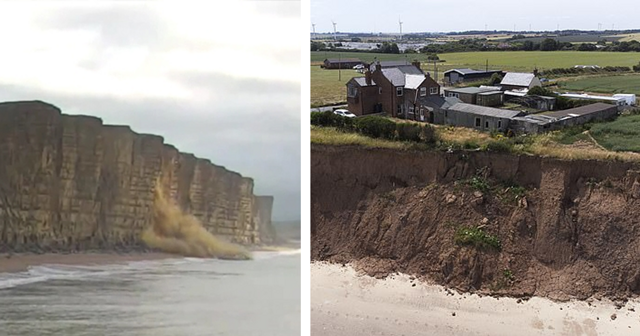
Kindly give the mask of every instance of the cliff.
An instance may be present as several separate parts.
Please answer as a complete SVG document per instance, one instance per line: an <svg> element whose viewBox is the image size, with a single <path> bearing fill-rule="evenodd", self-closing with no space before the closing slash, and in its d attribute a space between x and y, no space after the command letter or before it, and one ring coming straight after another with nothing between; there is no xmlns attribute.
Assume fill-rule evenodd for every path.
<svg viewBox="0 0 640 336"><path fill-rule="evenodd" d="M543 296L559 299L597 297L623 298L640 293L640 221L637 216L640 205L640 167L633 163L594 161L566 161L550 158L479 152L400 151L396 150L312 145L311 162L311 253L312 259L344 263L349 261L370 275L383 277L393 272L403 272L461 290L515 296ZM502 249L496 250L460 244L455 235L466 227L477 228L500 239Z"/></svg>
<svg viewBox="0 0 640 336"><path fill-rule="evenodd" d="M271 238L265 234L270 224L270 212L259 207L253 192L253 180L190 154L179 152L175 147L165 144L161 136L134 133L129 127L105 125L97 117L64 115L57 107L38 101L0 103L0 212L0 251L31 251L109 249L144 249L141 239L142 230L150 225L156 180L164 181L164 187L179 207L198 218L209 232L234 242L244 244L258 244Z"/></svg>

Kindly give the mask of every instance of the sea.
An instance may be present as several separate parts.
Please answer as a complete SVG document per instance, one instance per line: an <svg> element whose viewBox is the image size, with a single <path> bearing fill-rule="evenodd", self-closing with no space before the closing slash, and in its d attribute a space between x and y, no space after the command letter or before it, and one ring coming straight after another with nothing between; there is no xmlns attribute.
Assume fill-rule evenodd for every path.
<svg viewBox="0 0 640 336"><path fill-rule="evenodd" d="M254 260L242 261L190 258L181 258L132 262L120 264L89 266L47 265L30 267L27 271L18 273L0 273L0 336L63 335L67 336L102 335L126 336L131 335L173 336L180 335L241 335L246 336L301 335L300 252L296 251L254 252Z"/></svg>

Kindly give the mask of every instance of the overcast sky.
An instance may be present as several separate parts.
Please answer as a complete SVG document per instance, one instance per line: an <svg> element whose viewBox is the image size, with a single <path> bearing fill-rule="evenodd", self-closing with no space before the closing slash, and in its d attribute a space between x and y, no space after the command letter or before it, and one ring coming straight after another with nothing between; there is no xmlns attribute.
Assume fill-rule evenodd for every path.
<svg viewBox="0 0 640 336"><path fill-rule="evenodd" d="M278 220L300 219L300 39L299 28L302 24L299 1L254 1L152 2L98 1L94 3L53 1L45 2L0 2L0 40L3 46L0 56L0 101L27 100L43 100L59 107L64 113L92 115L102 118L106 124L129 124L135 132L160 135L183 152L190 152L255 180L255 194L275 196L273 219Z"/></svg>
<svg viewBox="0 0 640 336"><path fill-rule="evenodd" d="M600 22L604 29L611 29L613 24L615 29L640 29L638 18L638 3L634 0L611 0L606 2L558 0L496 0L488 1L468 0L446 1L422 0L398 0L394 1L382 0L311 0L311 23L315 23L316 33L333 31L332 20L336 22L338 31L351 32L376 32L395 33L399 32L399 18L403 23L402 32L441 32L475 30L484 30L485 26L491 30L513 30L516 24L516 30L528 30L530 25L532 30L556 30L558 25L563 29L597 30Z"/></svg>

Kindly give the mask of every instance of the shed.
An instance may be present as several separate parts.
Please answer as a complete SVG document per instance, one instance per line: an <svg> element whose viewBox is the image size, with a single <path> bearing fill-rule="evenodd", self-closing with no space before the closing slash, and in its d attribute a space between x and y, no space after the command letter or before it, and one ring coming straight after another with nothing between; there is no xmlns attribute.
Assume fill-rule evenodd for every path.
<svg viewBox="0 0 640 336"><path fill-rule="evenodd" d="M453 84L464 82L475 81L490 78L493 74L497 74L501 75L504 73L500 70L476 70L468 68L463 68L461 69L454 69L448 70L444 72L444 78L446 83Z"/></svg>
<svg viewBox="0 0 640 336"><path fill-rule="evenodd" d="M522 73L508 72L504 77L500 84L504 90L523 89L530 89L536 86L542 86L540 80L535 74L531 73Z"/></svg>
<svg viewBox="0 0 640 336"><path fill-rule="evenodd" d="M519 111L508 110L463 103L459 103L450 107L445 114L445 124L473 128L486 131L497 131L506 132L509 126L509 120L517 116L523 115L523 112Z"/></svg>

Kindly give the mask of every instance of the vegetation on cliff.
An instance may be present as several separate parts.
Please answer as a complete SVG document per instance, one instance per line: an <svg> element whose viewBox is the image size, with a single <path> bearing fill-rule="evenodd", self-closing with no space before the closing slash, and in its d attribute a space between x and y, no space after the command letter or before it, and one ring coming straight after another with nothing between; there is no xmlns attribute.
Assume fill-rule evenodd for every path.
<svg viewBox="0 0 640 336"><path fill-rule="evenodd" d="M378 116L351 119L320 112L312 113L311 138L312 143L331 145L358 145L376 148L393 148L403 150L445 150L482 151L548 156L571 160L582 159L593 159L635 162L640 161L640 138L636 126L640 120L640 116L633 112L619 117L615 121L590 124L542 134L507 137L499 133L486 133L463 127L435 125Z"/></svg>

